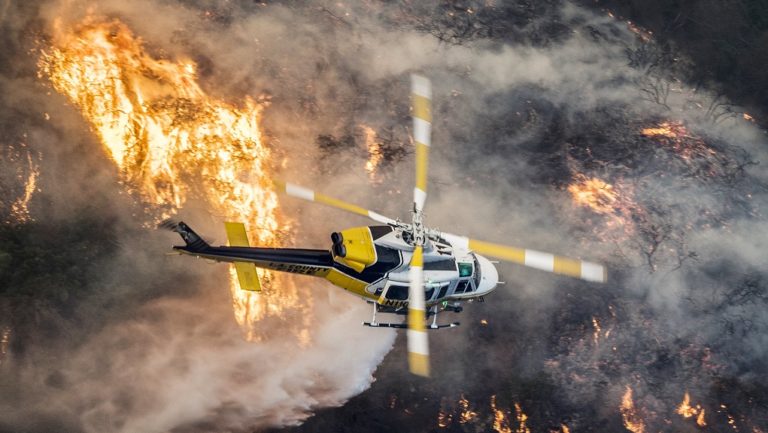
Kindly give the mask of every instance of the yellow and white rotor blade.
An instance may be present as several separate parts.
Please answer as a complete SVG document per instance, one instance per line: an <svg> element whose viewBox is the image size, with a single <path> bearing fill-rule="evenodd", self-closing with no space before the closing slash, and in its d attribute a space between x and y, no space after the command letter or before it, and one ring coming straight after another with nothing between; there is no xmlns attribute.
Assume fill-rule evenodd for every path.
<svg viewBox="0 0 768 433"><path fill-rule="evenodd" d="M425 324L425 297L423 275L423 249L422 245L417 245L413 253L409 273L410 284L409 289L407 341L409 366L410 372L414 374L426 377L430 376L429 352L427 332Z"/></svg>
<svg viewBox="0 0 768 433"><path fill-rule="evenodd" d="M582 279L587 281L603 283L607 281L607 272L605 266L597 263L568 258L534 250L519 248L471 239L466 237L445 233L441 233L442 237L450 242L454 247L465 248L480 254L504 260L545 271Z"/></svg>
<svg viewBox="0 0 768 433"><path fill-rule="evenodd" d="M361 207L311 190L295 184L275 180L273 183L278 191L283 192L291 196L314 202L320 203L331 207L343 210L363 216L384 224L397 224L396 221L373 211L368 210Z"/></svg>
<svg viewBox="0 0 768 433"><path fill-rule="evenodd" d="M414 194L414 211L421 212L424 206L427 194L427 179L429 152L429 148L431 144L431 125L432 121L431 102L431 81L425 77L415 74L411 76L411 81L413 129L413 135L415 147L416 171Z"/></svg>

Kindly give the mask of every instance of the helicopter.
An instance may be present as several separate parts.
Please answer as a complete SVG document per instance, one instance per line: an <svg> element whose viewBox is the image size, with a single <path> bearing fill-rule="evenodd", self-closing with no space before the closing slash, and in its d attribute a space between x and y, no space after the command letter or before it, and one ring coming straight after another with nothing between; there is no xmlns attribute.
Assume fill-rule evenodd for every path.
<svg viewBox="0 0 768 433"><path fill-rule="evenodd" d="M546 271L600 283L607 281L606 268L601 264L558 256L548 253L482 241L425 227L423 210L427 196L427 173L432 124L431 107L432 92L430 79L415 74L411 76L411 103L415 152L415 182L410 222L403 222L295 184L275 181L274 188L288 195L367 217L380 224L345 229L331 234L330 250L250 247L244 224L237 222L225 222L229 246L211 246L183 222L165 221L162 226L180 234L186 245L173 247L175 252L234 264L241 290L261 291L257 268L320 277L371 303L373 307L372 319L365 326L407 329L409 372L421 376L429 376L430 369L427 331L459 326L458 322L437 324L438 313L445 311L460 313L463 301L481 301L500 284L498 270L487 256ZM407 315L405 323L377 322L377 313Z"/></svg>

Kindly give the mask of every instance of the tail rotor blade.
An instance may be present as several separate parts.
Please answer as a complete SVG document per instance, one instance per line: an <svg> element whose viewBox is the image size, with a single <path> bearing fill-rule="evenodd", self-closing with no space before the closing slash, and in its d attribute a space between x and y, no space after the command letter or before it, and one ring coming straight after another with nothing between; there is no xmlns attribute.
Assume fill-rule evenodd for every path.
<svg viewBox="0 0 768 433"><path fill-rule="evenodd" d="M283 192L291 196L314 202L320 203L331 207L360 215L384 224L397 224L396 221L373 211L365 209L361 207L311 190L295 184L279 181L273 181L274 186L278 191Z"/></svg>
<svg viewBox="0 0 768 433"><path fill-rule="evenodd" d="M428 78L418 75L412 75L412 101L413 135L415 144L416 164L416 173L414 193L414 208L416 212L421 212L425 203L427 192L427 178L429 151L431 144L431 125L432 121L431 104L431 84Z"/></svg>
<svg viewBox="0 0 768 433"><path fill-rule="evenodd" d="M409 288L408 321L407 338L409 366L410 372L420 376L429 377L430 373L428 340L425 322L425 303L423 281L423 247L419 245L415 248L411 262L409 274L410 284Z"/></svg>
<svg viewBox="0 0 768 433"><path fill-rule="evenodd" d="M481 254L545 271L582 279L587 281L605 283L607 279L607 272L605 266L597 263L568 258L534 250L518 248L504 245L481 241L447 233L442 233L443 237L455 247L466 248Z"/></svg>

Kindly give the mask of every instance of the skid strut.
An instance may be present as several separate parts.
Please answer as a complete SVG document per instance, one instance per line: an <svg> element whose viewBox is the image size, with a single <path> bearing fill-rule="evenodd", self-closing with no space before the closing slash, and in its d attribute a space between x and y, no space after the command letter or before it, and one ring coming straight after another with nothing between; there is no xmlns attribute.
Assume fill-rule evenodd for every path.
<svg viewBox="0 0 768 433"><path fill-rule="evenodd" d="M378 328L378 327L385 328L407 329L407 323L383 323L377 322L377 314L379 310L379 304L375 302L371 302L373 307L372 314L372 320L369 322L363 322L363 326ZM432 322L426 329L431 330L457 327L461 324L458 322L454 322L449 324L439 325L437 323L437 314L439 310L438 306L436 304L432 310L433 319ZM392 314L402 314L396 311Z"/></svg>
<svg viewBox="0 0 768 433"><path fill-rule="evenodd" d="M403 323L381 323L363 322L363 326L378 328L378 327L385 328L407 329L407 324ZM453 328L459 326L461 322L453 322L453 323L441 325L430 326L426 327L426 330L432 330L448 328Z"/></svg>

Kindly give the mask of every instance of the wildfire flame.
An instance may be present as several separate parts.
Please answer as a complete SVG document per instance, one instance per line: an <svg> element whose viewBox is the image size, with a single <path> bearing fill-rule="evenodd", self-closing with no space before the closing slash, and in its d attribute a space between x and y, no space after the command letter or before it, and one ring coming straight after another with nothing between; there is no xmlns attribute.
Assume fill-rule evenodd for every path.
<svg viewBox="0 0 768 433"><path fill-rule="evenodd" d="M705 415L706 411L701 406L697 404L695 407L690 405L690 395L686 390L683 400L676 410L676 413L687 419L696 416L696 422L698 426L703 427L707 425L705 419Z"/></svg>
<svg viewBox="0 0 768 433"><path fill-rule="evenodd" d="M601 327L599 322L597 318L594 315L592 318L592 322L594 330L593 335L593 340L596 346L597 344L598 346L601 331Z"/></svg>
<svg viewBox="0 0 768 433"><path fill-rule="evenodd" d="M624 394L623 395L621 404L619 408L622 416L624 427L633 433L644 433L646 428L643 420L636 410L633 399L633 392L631 387L627 386Z"/></svg>
<svg viewBox="0 0 768 433"><path fill-rule="evenodd" d="M515 403L514 406L515 407L516 419L518 423L518 426L515 433L531 433L531 429L527 427L528 416L523 412L521 407L519 403Z"/></svg>
<svg viewBox="0 0 768 433"><path fill-rule="evenodd" d="M472 410L471 411L468 399L462 394L460 399L458 403L460 411L458 420L460 424L465 424L473 420L477 417L478 413Z"/></svg>
<svg viewBox="0 0 768 433"><path fill-rule="evenodd" d="M566 188L571 195L573 205L588 209L589 211L602 217L601 221L595 225L594 231L597 236L604 241L615 241L627 239L635 232L636 226L634 218L644 212L633 199L633 188L620 182L614 185L595 177L588 177L580 173L575 173L573 182Z"/></svg>
<svg viewBox="0 0 768 433"><path fill-rule="evenodd" d="M28 205L33 195L37 188L37 179L39 175L39 166L33 161L32 157L28 153L27 158L28 158L29 172L25 185L23 194L14 201L11 205L10 211L12 220L17 223L23 223L31 221L32 219L28 209Z"/></svg>
<svg viewBox="0 0 768 433"><path fill-rule="evenodd" d="M365 125L361 125L361 130L362 130L368 155L365 167L371 181L375 181L376 170L383 158L383 154L381 145L377 139L376 131L372 128Z"/></svg>
<svg viewBox="0 0 768 433"><path fill-rule="evenodd" d="M493 430L498 433L512 433L512 430L509 424L509 420L504 412L496 406L496 395L492 395L490 402L492 411L494 415Z"/></svg>
<svg viewBox="0 0 768 433"><path fill-rule="evenodd" d="M706 145L703 140L690 132L682 122L678 121L664 121L654 127L646 128L642 129L641 134L647 137L653 138L668 146L677 154L685 160L690 160L693 158L707 158L716 155L715 151Z"/></svg>
<svg viewBox="0 0 768 433"><path fill-rule="evenodd" d="M630 21L627 21L627 28L632 32L640 39L644 42L649 42L653 37L653 32L640 27Z"/></svg>
<svg viewBox="0 0 768 433"><path fill-rule="evenodd" d="M577 205L584 206L599 214L610 214L615 212L614 206L617 201L618 195L613 186L598 178L587 178L580 174L576 176L576 182L570 185L566 188L571 194L574 201Z"/></svg>
<svg viewBox="0 0 768 433"><path fill-rule="evenodd" d="M203 200L214 215L228 220L244 222L249 228L249 237L254 244L273 246L277 241L277 197L269 187L268 166L270 151L262 142L259 121L263 107L247 97L240 108L207 95L197 82L196 64L190 60L155 59L144 50L143 41L117 20L108 22L90 17L76 27L56 35L55 45L42 53L39 63L40 76L48 78L56 90L66 96L81 112L118 168L127 187L158 213L157 220L171 216L190 199ZM285 284L281 284L280 297L266 296L240 290L234 276L230 281L236 320L246 331L248 338L256 338L253 325L265 316L278 315L286 308L299 306L299 297ZM275 277L268 273L262 273L266 282Z"/></svg>
<svg viewBox="0 0 768 433"><path fill-rule="evenodd" d="M438 427L441 428L445 428L449 426L452 420L452 418L451 414L441 410L438 414Z"/></svg>

